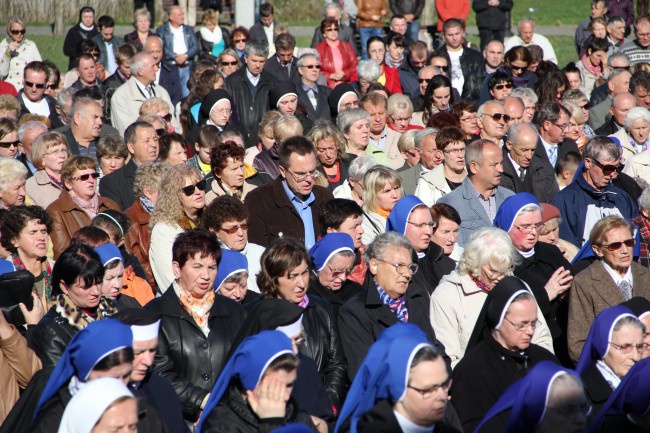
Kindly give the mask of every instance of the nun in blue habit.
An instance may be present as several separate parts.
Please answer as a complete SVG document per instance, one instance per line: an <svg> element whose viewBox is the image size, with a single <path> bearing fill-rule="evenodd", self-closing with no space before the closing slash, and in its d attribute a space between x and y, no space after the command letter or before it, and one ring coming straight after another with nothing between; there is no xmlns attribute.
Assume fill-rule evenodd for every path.
<svg viewBox="0 0 650 433"><path fill-rule="evenodd" d="M643 326L630 309L621 305L617 305L606 309L600 312L592 324L583 347L576 369L584 384L586 393L594 409L594 414L599 413L602 406L617 388L632 366L642 358L644 350L643 337L644 339Z"/></svg>
<svg viewBox="0 0 650 433"><path fill-rule="evenodd" d="M216 278L213 286L217 294L227 297L243 305L248 304L259 298L259 294L249 290L247 286L248 278L248 260L245 255L237 251L226 249L224 247L218 266Z"/></svg>
<svg viewBox="0 0 650 433"><path fill-rule="evenodd" d="M109 318L92 322L73 337L56 366L42 370L36 374L2 426L2 431L11 433L56 432L66 406L74 394L88 382L94 379L97 373L111 371L111 375L116 376L126 384L132 370L133 354L132 345L133 335L130 327L114 319Z"/></svg>
<svg viewBox="0 0 650 433"><path fill-rule="evenodd" d="M282 331L263 331L258 334L247 338L241 343L222 371L211 392L203 410L196 429L196 433L210 433L225 432L254 433L276 429L291 423L301 423L307 425L314 433L320 431L307 413L300 410L294 400L290 398L291 387L296 378L298 359L294 352L292 342ZM278 409L279 401L286 402L284 408ZM323 421L320 427L327 429Z"/></svg>
<svg viewBox="0 0 650 433"><path fill-rule="evenodd" d="M587 425L586 417L591 408L578 375L573 371L562 367L554 362L542 361L534 367L522 378L509 387L492 407L473 433L583 433ZM497 421L497 416L501 414L507 415L507 421L505 425Z"/></svg>

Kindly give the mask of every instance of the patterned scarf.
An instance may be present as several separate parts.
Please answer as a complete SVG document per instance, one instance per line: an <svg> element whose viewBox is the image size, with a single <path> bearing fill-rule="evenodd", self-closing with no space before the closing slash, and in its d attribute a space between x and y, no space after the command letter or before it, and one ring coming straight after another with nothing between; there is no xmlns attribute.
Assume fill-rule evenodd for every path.
<svg viewBox="0 0 650 433"><path fill-rule="evenodd" d="M309 298L307 294L306 293L303 299L298 305L303 308L307 308L307 307L309 304Z"/></svg>
<svg viewBox="0 0 650 433"><path fill-rule="evenodd" d="M75 304L69 296L65 294L60 294L56 299L56 312L72 326L79 330L83 329L95 320L99 320L110 317L116 313L117 309L112 300L109 299L102 296L96 311L97 311L97 318L94 319Z"/></svg>
<svg viewBox="0 0 650 433"><path fill-rule="evenodd" d="M586 70L596 77L600 77L602 73L602 66L600 65L595 65L591 64L585 53L585 55L582 56L581 61Z"/></svg>
<svg viewBox="0 0 650 433"><path fill-rule="evenodd" d="M397 59L393 59L391 55L387 53L385 57L385 62L386 66L397 69L401 66L404 61L404 54Z"/></svg>
<svg viewBox="0 0 650 433"><path fill-rule="evenodd" d="M203 298L199 299L192 296L178 285L177 281L173 281L173 288L184 310L191 316L207 337L210 331L208 325L209 315L215 300L215 295L213 290L209 290Z"/></svg>
<svg viewBox="0 0 650 433"><path fill-rule="evenodd" d="M56 179L52 176L45 170L44 170L53 184L54 184L62 190L66 190L62 181Z"/></svg>
<svg viewBox="0 0 650 433"><path fill-rule="evenodd" d="M79 197L75 194L71 193L70 196L75 203L85 212L86 212L91 219L93 219L98 211L99 201L99 195L95 194L90 200L84 200Z"/></svg>
<svg viewBox="0 0 650 433"><path fill-rule="evenodd" d="M479 288L480 289L488 293L492 290L487 284L478 278L472 275L469 275L471 279Z"/></svg>
<svg viewBox="0 0 650 433"><path fill-rule="evenodd" d="M382 301L397 317L401 322L408 323L408 311L406 305L406 294L403 295L396 299L392 299L380 286L376 284L377 290Z"/></svg>
<svg viewBox="0 0 650 433"><path fill-rule="evenodd" d="M195 221L191 219L186 215L184 214L178 221L178 223L181 228L185 230L190 230L198 227L198 225L199 221Z"/></svg>
<svg viewBox="0 0 650 433"><path fill-rule="evenodd" d="M650 239L650 228L641 214L637 217L631 220L638 227L640 236L642 241L639 246L640 247L639 256L639 263L647 267L650 265L650 253L649 249Z"/></svg>
<svg viewBox="0 0 650 433"><path fill-rule="evenodd" d="M41 267L42 269L41 276L43 281L45 285L45 289L43 294L39 293L38 292L35 286L34 286L33 290L39 297L44 296L46 301L49 302L50 300L52 289L52 269L50 264L45 257ZM11 257L12 262L16 270L25 270L26 268L23 262L19 257L18 253L14 253Z"/></svg>
<svg viewBox="0 0 650 433"><path fill-rule="evenodd" d="M145 211L150 215L151 215L153 211L155 206L153 202L145 196L141 196L139 199L142 206Z"/></svg>

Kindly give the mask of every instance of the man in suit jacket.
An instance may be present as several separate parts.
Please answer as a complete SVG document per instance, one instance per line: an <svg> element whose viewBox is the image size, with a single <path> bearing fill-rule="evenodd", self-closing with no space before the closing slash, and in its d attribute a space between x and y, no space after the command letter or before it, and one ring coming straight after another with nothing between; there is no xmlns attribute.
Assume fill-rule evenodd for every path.
<svg viewBox="0 0 650 433"><path fill-rule="evenodd" d="M579 153L577 145L574 141L565 138L569 125L569 121L571 114L565 107L556 102L547 102L541 106L537 116L537 123L539 131L539 139L535 153L541 157L545 157L554 169L558 160L563 157L567 152L572 151Z"/></svg>
<svg viewBox="0 0 650 433"><path fill-rule="evenodd" d="M98 61L104 68L107 73L106 76L113 74L117 69L116 52L118 48L124 44L124 40L119 37L114 35L115 25L114 19L111 16L105 15L99 18L97 22L97 27L100 33L92 39L97 43L100 53Z"/></svg>
<svg viewBox="0 0 650 433"><path fill-rule="evenodd" d="M509 190L499 186L503 170L503 152L499 146L488 140L476 140L468 145L466 151L466 163L468 174L460 187L439 199L437 203L445 203L455 208L461 217L461 221L458 244L463 247L469 240L471 235L482 227L491 227L498 208L505 199L514 193Z"/></svg>
<svg viewBox="0 0 650 433"><path fill-rule="evenodd" d="M260 18L260 22L256 23L249 29L250 41L253 41L269 47L269 49L273 48L273 36L276 23L273 18L274 8L271 3L262 3L259 8Z"/></svg>
<svg viewBox="0 0 650 433"><path fill-rule="evenodd" d="M336 2L334 2L325 4L324 19L330 18L335 19L339 25L338 40L350 43L354 50L356 55L360 56L353 29L349 26L341 22L342 14L341 6ZM315 29L311 44L312 49L313 48L324 40L324 38L319 25Z"/></svg>
<svg viewBox="0 0 650 433"><path fill-rule="evenodd" d="M317 84L318 79L320 75L320 61L317 55L313 53L306 53L299 58L296 62L298 72L300 79L297 88L298 103L306 110L307 114L310 119L331 119L330 108L328 102L328 98L331 92L330 88L326 86ZM312 93L313 99L309 94Z"/></svg>
<svg viewBox="0 0 650 433"><path fill-rule="evenodd" d="M149 51L159 66L159 72L156 76L155 84L161 86L168 92L173 105L170 109L170 113L181 100L183 96L180 78L179 69L176 64L162 61L164 57L163 44L161 39L157 36L151 36L147 38L144 47L145 51Z"/></svg>
<svg viewBox="0 0 650 433"><path fill-rule="evenodd" d="M420 159L418 163L411 167L400 169L398 172L402 181L402 190L405 195L414 195L418 183L422 175L434 169L437 165L441 164L443 159L442 154L436 147L435 138L437 131L435 128L426 128L417 132L414 137L414 150L420 155Z"/></svg>
<svg viewBox="0 0 650 433"><path fill-rule="evenodd" d="M117 203L122 211L130 207L135 199L133 191L133 185L138 167L146 162L153 162L157 160L159 151L158 140L158 136L153 126L147 122L137 121L127 128L124 136L129 152L132 157L128 164L117 170L105 176L101 180L99 190L101 196L109 198Z"/></svg>
<svg viewBox="0 0 650 433"><path fill-rule="evenodd" d="M273 76L276 83L289 80L298 84L300 76L297 69L297 60L293 55L296 44L295 37L288 33L284 33L277 36L274 43L275 49L275 55L271 56L266 62L263 70Z"/></svg>
<svg viewBox="0 0 650 433"><path fill-rule="evenodd" d="M154 57L149 53L145 51L135 55L131 61L130 66L132 74L131 78L116 90L111 99L112 115L113 126L123 135L127 127L134 122L139 116L139 110L143 102L152 97L160 97L173 107L169 94L162 86L155 86L156 75L159 69ZM174 116L172 123L174 126L180 128Z"/></svg>

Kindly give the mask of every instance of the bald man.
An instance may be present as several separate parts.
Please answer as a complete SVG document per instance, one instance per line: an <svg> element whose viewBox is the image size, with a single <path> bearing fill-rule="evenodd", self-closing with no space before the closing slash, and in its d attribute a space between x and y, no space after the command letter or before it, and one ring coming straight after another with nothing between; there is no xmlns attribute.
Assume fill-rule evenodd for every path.
<svg viewBox="0 0 650 433"><path fill-rule="evenodd" d="M150 52L159 67L159 71L156 75L155 85L162 86L168 92L174 106L182 100L182 93L179 70L175 63L163 62L164 55L163 44L161 38L157 36L149 36L145 42L144 46L144 50Z"/></svg>
<svg viewBox="0 0 650 433"><path fill-rule="evenodd" d="M486 74L493 74L503 61L504 56L505 52L504 45L501 41L497 40L493 40L488 43L483 51L483 56L485 60L485 68Z"/></svg>
<svg viewBox="0 0 650 433"><path fill-rule="evenodd" d="M504 107L506 114L510 116L510 119L507 123L508 128L514 124L521 123L523 120L525 105L521 98L517 97L510 96L506 96L503 100Z"/></svg>

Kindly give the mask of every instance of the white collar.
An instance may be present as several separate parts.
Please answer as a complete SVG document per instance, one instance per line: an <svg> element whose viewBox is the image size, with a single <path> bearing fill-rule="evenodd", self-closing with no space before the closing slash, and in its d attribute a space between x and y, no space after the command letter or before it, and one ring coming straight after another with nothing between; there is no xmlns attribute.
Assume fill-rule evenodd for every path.
<svg viewBox="0 0 650 433"><path fill-rule="evenodd" d="M393 410L394 414L401 429L402 433L432 433L435 429L435 425L427 427L423 427L416 424L411 421L394 409Z"/></svg>
<svg viewBox="0 0 650 433"><path fill-rule="evenodd" d="M599 371L605 380L611 387L612 389L616 389L622 380L612 371L610 367L606 365L604 361L598 360L596 363L596 367Z"/></svg>
<svg viewBox="0 0 650 433"><path fill-rule="evenodd" d="M631 270L631 266L629 267L625 276L621 277L619 273L614 270L603 260L602 263L605 269L612 278L614 280L614 284L619 285L622 280L627 280L633 287L633 278Z"/></svg>

